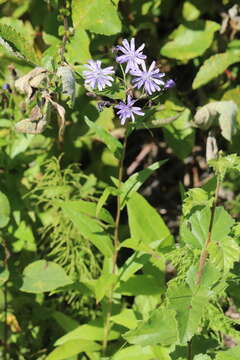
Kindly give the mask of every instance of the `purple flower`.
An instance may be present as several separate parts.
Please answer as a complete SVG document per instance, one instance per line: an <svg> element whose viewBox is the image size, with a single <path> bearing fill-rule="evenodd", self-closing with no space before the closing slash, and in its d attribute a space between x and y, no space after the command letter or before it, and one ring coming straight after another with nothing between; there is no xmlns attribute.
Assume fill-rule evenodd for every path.
<svg viewBox="0 0 240 360"><path fill-rule="evenodd" d="M112 76L109 76L114 73L113 67L112 66L104 68L103 70L101 67L101 61L99 60L95 61L91 60L89 60L87 65L86 63L85 66L90 70L84 71L83 70L83 75L85 79L85 86L89 86L93 89L97 87L100 91L104 89L106 85L107 86L112 86L111 82L114 80Z"/></svg>
<svg viewBox="0 0 240 360"><path fill-rule="evenodd" d="M176 86L176 84L174 80L172 79L170 79L165 83L164 88L166 89L171 88Z"/></svg>
<svg viewBox="0 0 240 360"><path fill-rule="evenodd" d="M122 51L123 55L121 55L116 58L116 61L120 63L120 64L127 63L127 64L125 71L127 74L129 70L134 69L138 69L138 65L144 63L144 59L146 59L146 55L142 54L142 51L145 46L144 42L139 48L135 50L135 40L136 39L132 38L130 44L125 38L122 42L123 46L120 45L116 46L117 51Z"/></svg>
<svg viewBox="0 0 240 360"><path fill-rule="evenodd" d="M145 63L142 63L141 66L143 70L139 69L132 70L131 69L130 74L136 77L136 78L131 81L136 85L133 86L138 88L138 89L143 86L146 92L151 96L153 92L162 90L161 89L159 85L160 85L164 86L165 84L163 80L160 79L166 75L164 73L160 73L160 70L156 67L155 66L156 62L154 61L153 61L149 68L149 70L146 69L146 67Z"/></svg>
<svg viewBox="0 0 240 360"><path fill-rule="evenodd" d="M119 111L117 111L117 115L118 115L121 121L121 125L124 125L125 121L129 118L131 118L134 123L135 119L134 114L142 116L145 114L142 112L140 107L133 106L136 101L137 100L133 100L129 94L127 97L127 104L121 101L120 102L118 105L114 106L117 109L119 109Z"/></svg>

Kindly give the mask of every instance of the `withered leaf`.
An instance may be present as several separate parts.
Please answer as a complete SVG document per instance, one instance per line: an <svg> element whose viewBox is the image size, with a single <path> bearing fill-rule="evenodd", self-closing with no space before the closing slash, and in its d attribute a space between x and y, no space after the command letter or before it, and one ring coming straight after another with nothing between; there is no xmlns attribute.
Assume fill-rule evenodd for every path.
<svg viewBox="0 0 240 360"><path fill-rule="evenodd" d="M39 88L41 84L41 83L47 76L48 71L45 69L41 67L36 67L36 68L32 70L28 73L15 81L15 86L18 91L27 95L27 99L31 98L33 92L33 88Z"/></svg>
<svg viewBox="0 0 240 360"><path fill-rule="evenodd" d="M40 120L36 121L31 120L30 118L24 119L20 121L15 125L15 129L17 132L29 134L41 134L44 130L47 124L47 117L45 114Z"/></svg>

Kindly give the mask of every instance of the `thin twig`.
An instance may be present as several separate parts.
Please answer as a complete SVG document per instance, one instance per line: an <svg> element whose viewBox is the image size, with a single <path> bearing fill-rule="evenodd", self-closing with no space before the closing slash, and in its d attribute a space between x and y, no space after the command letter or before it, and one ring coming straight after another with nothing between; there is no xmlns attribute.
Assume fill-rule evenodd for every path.
<svg viewBox="0 0 240 360"><path fill-rule="evenodd" d="M200 285L202 276L204 271L205 264L208 256L208 251L207 249L211 241L212 235L212 231L215 213L218 197L221 181L220 180L220 176L218 176L217 179L217 185L216 187L214 200L213 204L211 208L211 216L209 226L208 235L200 256L198 271L196 275L196 285Z"/></svg>
<svg viewBox="0 0 240 360"><path fill-rule="evenodd" d="M123 150L119 165L118 183L118 187L117 206L115 222L114 239L114 252L112 260L112 272L113 276L116 272L116 269L119 250L119 230L121 211L121 201L120 192L122 183L123 175L123 164L125 155L128 132L126 128L125 136L124 139ZM110 291L109 299L108 303L108 307L107 311L105 324L104 329L103 350L103 354L105 354L107 348L109 332L110 330L110 320L112 312L113 297L114 289L114 285L112 285Z"/></svg>
<svg viewBox="0 0 240 360"><path fill-rule="evenodd" d="M64 13L63 18L64 32L62 40L62 42L60 50L61 63L64 63L65 59L64 54L65 54L66 46L68 39L68 20L66 15ZM63 8L66 9L66 1L64 0L63 3Z"/></svg>

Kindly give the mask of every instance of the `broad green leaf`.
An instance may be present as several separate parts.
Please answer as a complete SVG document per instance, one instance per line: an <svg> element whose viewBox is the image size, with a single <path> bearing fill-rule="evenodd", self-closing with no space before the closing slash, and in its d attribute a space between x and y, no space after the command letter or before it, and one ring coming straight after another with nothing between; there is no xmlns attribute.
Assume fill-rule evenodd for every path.
<svg viewBox="0 0 240 360"><path fill-rule="evenodd" d="M63 268L59 265L53 262L43 260L39 260L32 263L25 268L23 272L23 283L20 290L24 292L37 293L48 292L72 283L71 279L67 276Z"/></svg>
<svg viewBox="0 0 240 360"><path fill-rule="evenodd" d="M23 60L26 60L36 64L39 62L32 45L29 41L27 37L25 36L24 32L19 33L11 26L3 24L0 24L0 45L6 49L9 54L19 58Z"/></svg>
<svg viewBox="0 0 240 360"><path fill-rule="evenodd" d="M30 227L26 225L25 221L21 221L17 229L14 233L14 237L18 239L17 241L14 241L12 245L14 252L18 252L24 249L28 251L30 251L35 252L37 248L36 245L35 239L32 231Z"/></svg>
<svg viewBox="0 0 240 360"><path fill-rule="evenodd" d="M117 287L116 292L129 296L144 295L152 295L163 294L165 290L165 286L162 286L161 281L154 276L150 275L135 275L131 276L128 280L120 283L118 289Z"/></svg>
<svg viewBox="0 0 240 360"><path fill-rule="evenodd" d="M102 227L97 220L87 215L83 212L80 212L81 206L79 206L79 202L67 201L63 203L62 202L61 206L64 213L73 223L76 227L82 236L91 242L95 246L96 246L101 253L106 256L112 256L113 252L113 247L112 242L110 237L107 233ZM96 211L96 207L94 210L94 216Z"/></svg>
<svg viewBox="0 0 240 360"><path fill-rule="evenodd" d="M8 280L10 273L9 275L9 271L7 267L3 265L2 261L0 264L0 286L1 286Z"/></svg>
<svg viewBox="0 0 240 360"><path fill-rule="evenodd" d="M196 89L204 85L224 72L224 70L228 68L231 65L237 62L240 62L240 55L230 51L227 52L218 54L212 56L206 60L200 68L194 80L192 85L193 89Z"/></svg>
<svg viewBox="0 0 240 360"><path fill-rule="evenodd" d="M116 276L113 274L102 274L101 277L98 278L95 283L94 289L96 297L96 302L99 303L102 299L110 290L113 286L114 283L116 279Z"/></svg>
<svg viewBox="0 0 240 360"><path fill-rule="evenodd" d="M131 237L151 246L152 247L161 249L172 245L172 237L169 230L165 224L161 217L155 209L138 193L134 193L128 201L127 205Z"/></svg>
<svg viewBox="0 0 240 360"><path fill-rule="evenodd" d="M185 109L177 119L173 122L165 126L163 130L165 138L169 146L173 149L175 154L181 159L184 159L192 150L194 143L195 136L195 132L190 123L191 117L191 113L189 109Z"/></svg>
<svg viewBox="0 0 240 360"><path fill-rule="evenodd" d="M54 350L46 357L46 360L60 360L69 359L69 357L78 354L82 352L88 352L88 351L92 352L96 351L100 349L100 345L91 341L78 339L76 340L69 340L71 341L65 343Z"/></svg>
<svg viewBox="0 0 240 360"><path fill-rule="evenodd" d="M55 319L60 326L67 332L74 330L75 328L79 326L79 322L73 319L69 316L65 314L62 312L58 311L54 311L51 316Z"/></svg>
<svg viewBox="0 0 240 360"><path fill-rule="evenodd" d="M234 263L235 262L239 261L240 255L240 248L237 243L233 239L229 237L226 237L216 242L211 242L208 248L211 263L219 270L224 272L222 273L226 274L233 267Z"/></svg>
<svg viewBox="0 0 240 360"><path fill-rule="evenodd" d="M72 18L75 28L80 28L84 29L89 30L96 33L106 35L112 35L121 32L121 24L120 20L118 16L117 7L113 4L111 0L72 0Z"/></svg>
<svg viewBox="0 0 240 360"><path fill-rule="evenodd" d="M208 235L211 213L210 207L205 207L203 210L197 211L188 219L183 221L180 231L181 237L184 242L194 247L198 248L202 248L206 240ZM221 242L229 233L234 221L229 214L225 211L223 207L217 207L215 213L211 237L212 241L217 242Z"/></svg>
<svg viewBox="0 0 240 360"><path fill-rule="evenodd" d="M238 345L234 347L225 351L221 351L217 352L215 360L238 360L240 357L240 345Z"/></svg>
<svg viewBox="0 0 240 360"><path fill-rule="evenodd" d="M214 33L220 28L219 24L212 21L196 20L192 22L182 24L175 30L170 34L169 39L170 41L165 44L160 51L162 55L180 60L187 60L192 59L203 54L210 46L213 40Z"/></svg>
<svg viewBox="0 0 240 360"><path fill-rule="evenodd" d="M4 193L0 191L0 228L1 228L5 227L8 223L10 218L10 211L11 211L9 202L7 197Z"/></svg>
<svg viewBox="0 0 240 360"><path fill-rule="evenodd" d="M212 359L209 355L203 354L197 354L199 355L195 355L193 359L194 360L212 360Z"/></svg>
<svg viewBox="0 0 240 360"><path fill-rule="evenodd" d="M223 101L232 101L238 106L237 121L240 126L240 87L235 87L237 88L231 89L225 92L222 98Z"/></svg>
<svg viewBox="0 0 240 360"><path fill-rule="evenodd" d="M117 324L124 326L129 329L134 329L137 327L138 323L135 312L131 309L125 309L119 314L111 316L111 321L112 321Z"/></svg>
<svg viewBox="0 0 240 360"><path fill-rule="evenodd" d="M187 21L193 21L197 19L201 13L198 6L197 6L192 2L187 0L185 1L184 2L182 12L183 18Z"/></svg>
<svg viewBox="0 0 240 360"><path fill-rule="evenodd" d="M178 337L177 332L177 325L175 317L175 312L171 310L167 309L157 309L153 314L150 319L146 322L142 321L139 325L135 330L130 330L122 336L131 344L140 344L141 346L154 345L160 344L163 345L170 345L176 342Z"/></svg>
<svg viewBox="0 0 240 360"><path fill-rule="evenodd" d="M186 281L190 287L192 291L193 292L200 288L208 290L212 289L221 278L222 277L222 273L213 265L211 263L207 262L204 267L203 273L201 278L201 282L200 285L196 285L196 275L199 267L198 263L197 265L192 265L188 271Z"/></svg>
<svg viewBox="0 0 240 360"><path fill-rule="evenodd" d="M193 295L189 287L183 285L179 285L181 286L170 287L167 293L169 301L169 307L176 311L176 319L178 324L178 328L179 338L181 344L186 344L198 330L199 324L203 315L204 309L208 302L208 299L205 292L199 293Z"/></svg>
<svg viewBox="0 0 240 360"><path fill-rule="evenodd" d="M172 359L169 354L171 352L171 348L155 345L151 347L153 348L152 349L156 358L156 359L167 360L172 360Z"/></svg>
<svg viewBox="0 0 240 360"><path fill-rule="evenodd" d="M150 346L144 346L144 347L140 345L134 345L132 346L126 347L121 349L115 353L115 354L112 358L112 360L140 360L138 359L145 360L151 360L154 358L154 354Z"/></svg>
<svg viewBox="0 0 240 360"><path fill-rule="evenodd" d="M58 346L62 345L71 340L81 339L83 340L102 341L104 337L104 326L103 322L99 320L95 320L88 324L82 325L60 338L56 341L55 345ZM109 334L109 340L114 340L119 338L119 332L115 330L113 327Z"/></svg>
<svg viewBox="0 0 240 360"><path fill-rule="evenodd" d="M66 52L65 56L68 62L73 65L76 63L84 64L88 62L87 61L91 59L91 55L89 50L90 42L89 36L87 35L86 31L80 28L77 28L74 33L74 34L70 39L66 47Z"/></svg>
<svg viewBox="0 0 240 360"><path fill-rule="evenodd" d="M126 180L121 187L121 207L122 209L125 205L128 197L129 198L133 192L137 192L138 190L144 183L148 178L150 176L154 173L154 171L160 168L166 161L167 160L162 160L164 161L159 161L154 163L147 168L139 172L135 173Z"/></svg>
<svg viewBox="0 0 240 360"><path fill-rule="evenodd" d="M99 125L91 121L85 116L85 121L89 127L105 144L114 155L117 159L120 159L122 154L123 147L120 141L119 141L108 132L105 130Z"/></svg>

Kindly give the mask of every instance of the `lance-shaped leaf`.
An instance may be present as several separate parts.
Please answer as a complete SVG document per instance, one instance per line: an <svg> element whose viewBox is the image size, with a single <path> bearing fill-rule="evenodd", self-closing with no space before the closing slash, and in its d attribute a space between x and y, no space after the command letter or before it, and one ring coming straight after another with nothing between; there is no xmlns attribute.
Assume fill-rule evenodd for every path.
<svg viewBox="0 0 240 360"><path fill-rule="evenodd" d="M76 340L71 340L58 347L51 352L45 359L48 360L60 360L69 359L73 357L73 356L83 352L95 352L99 350L100 349L100 345L91 341L78 339Z"/></svg>
<svg viewBox="0 0 240 360"><path fill-rule="evenodd" d="M35 293L40 293L52 291L58 288L71 284L72 280L68 277L63 268L59 265L51 261L39 260L32 263L25 268L23 272L23 283L20 290L24 292Z"/></svg>
<svg viewBox="0 0 240 360"><path fill-rule="evenodd" d="M231 65L237 62L240 62L240 54L237 54L232 51L230 51L223 53L214 55L207 59L200 68L194 80L192 85L193 89L196 89L207 83L215 78L221 74Z"/></svg>
<svg viewBox="0 0 240 360"><path fill-rule="evenodd" d="M135 173L126 180L123 184L121 188L121 207L122 209L125 205L127 198L129 198L133 192L137 192L138 190L144 183L148 178L150 176L154 173L154 171L160 168L166 161L167 160L162 160L164 161L159 161L154 163L147 168L139 172Z"/></svg>
<svg viewBox="0 0 240 360"><path fill-rule="evenodd" d="M124 334L123 336L130 344L134 344L143 346L160 344L163 345L170 345L174 344L177 340L178 336L177 331L177 325L175 317L175 312L171 310L167 309L159 309L154 312L150 319L146 322L141 322L135 330L131 330Z"/></svg>
<svg viewBox="0 0 240 360"><path fill-rule="evenodd" d="M172 237L168 228L161 217L157 212L141 195L137 193L133 193L131 197L127 202L127 206L128 212L129 222L131 237L146 244L148 244L153 248L162 248L166 247L171 246L172 242Z"/></svg>
<svg viewBox="0 0 240 360"><path fill-rule="evenodd" d="M98 124L95 123L91 121L85 116L85 121L89 127L105 144L118 160L119 158L120 160L123 148L123 147L120 141L119 141L108 132L102 127Z"/></svg>

